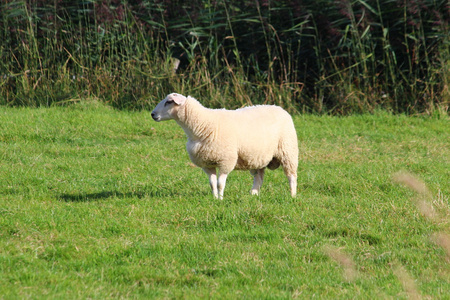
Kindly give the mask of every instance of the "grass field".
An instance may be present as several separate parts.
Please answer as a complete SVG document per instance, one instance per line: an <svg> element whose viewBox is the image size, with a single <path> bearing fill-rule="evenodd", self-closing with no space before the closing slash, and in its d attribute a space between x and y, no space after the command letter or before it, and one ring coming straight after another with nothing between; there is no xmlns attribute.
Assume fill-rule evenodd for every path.
<svg viewBox="0 0 450 300"><path fill-rule="evenodd" d="M300 146L299 191L296 200L289 197L287 180L281 170L268 172L259 198L248 194L253 180L248 172L234 172L229 176L224 201L211 197L206 175L191 164L185 150L185 133L173 122L155 123L148 112L132 112L118 111L92 101L63 108L28 109L0 108L0 298L9 299L212 298L244 299L315 298L419 298L448 299L450 295L450 256L448 235L450 231L450 146L449 120L447 116L423 117L392 116L386 113L346 117L304 115L294 117ZM395 178L419 190L421 183L397 172L410 172L426 184L427 189L418 193L395 182Z"/></svg>

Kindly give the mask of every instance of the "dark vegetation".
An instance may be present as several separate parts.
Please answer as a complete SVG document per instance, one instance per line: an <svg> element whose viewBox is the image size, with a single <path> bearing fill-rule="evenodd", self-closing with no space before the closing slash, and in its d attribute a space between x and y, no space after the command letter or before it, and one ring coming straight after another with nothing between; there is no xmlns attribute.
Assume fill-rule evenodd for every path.
<svg viewBox="0 0 450 300"><path fill-rule="evenodd" d="M110 1L32 0L20 1L2 0L0 10L0 104L15 106L37 106L62 105L93 97L117 107L135 109L148 108L167 94L174 91L195 96L208 106L234 108L247 104L270 103L281 105L292 111L341 114L369 112L382 108L397 113L430 113L437 109L447 111L450 101L449 83L450 77L449 23L450 7L448 0L343 0L229 1L195 0L191 1L161 0Z"/></svg>

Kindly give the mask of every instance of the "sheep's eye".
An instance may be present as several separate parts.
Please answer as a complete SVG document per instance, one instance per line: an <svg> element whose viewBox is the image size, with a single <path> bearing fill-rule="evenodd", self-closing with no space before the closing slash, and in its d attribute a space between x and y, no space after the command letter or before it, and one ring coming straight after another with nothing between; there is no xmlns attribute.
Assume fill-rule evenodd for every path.
<svg viewBox="0 0 450 300"><path fill-rule="evenodd" d="M175 101L171 100L167 100L164 105L165 106L166 106L173 103Z"/></svg>

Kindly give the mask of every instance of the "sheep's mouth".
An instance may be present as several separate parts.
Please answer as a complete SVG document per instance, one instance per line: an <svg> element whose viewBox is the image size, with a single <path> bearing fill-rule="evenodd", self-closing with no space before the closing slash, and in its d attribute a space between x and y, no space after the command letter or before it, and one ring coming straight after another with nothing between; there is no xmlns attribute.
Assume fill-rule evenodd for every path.
<svg viewBox="0 0 450 300"><path fill-rule="evenodd" d="M161 119L161 117L156 115L153 115L152 113L152 117L155 121L159 122Z"/></svg>

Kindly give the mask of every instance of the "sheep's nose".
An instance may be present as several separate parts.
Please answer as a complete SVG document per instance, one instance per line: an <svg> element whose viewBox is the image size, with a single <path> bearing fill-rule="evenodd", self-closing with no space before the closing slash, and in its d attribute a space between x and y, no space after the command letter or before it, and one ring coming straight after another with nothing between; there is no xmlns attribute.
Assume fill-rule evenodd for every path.
<svg viewBox="0 0 450 300"><path fill-rule="evenodd" d="M161 120L161 116L154 112L152 112L151 115L153 119L154 120L158 122Z"/></svg>

